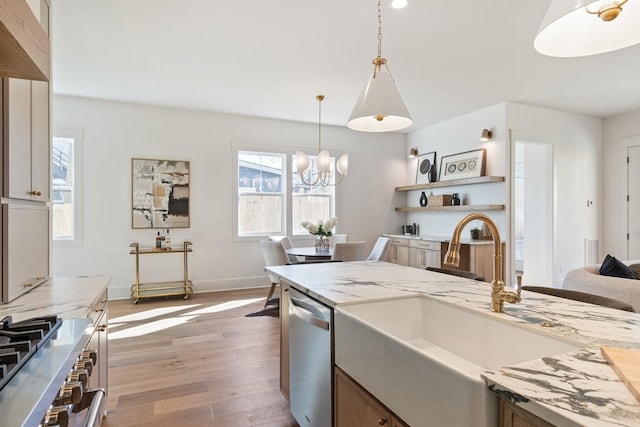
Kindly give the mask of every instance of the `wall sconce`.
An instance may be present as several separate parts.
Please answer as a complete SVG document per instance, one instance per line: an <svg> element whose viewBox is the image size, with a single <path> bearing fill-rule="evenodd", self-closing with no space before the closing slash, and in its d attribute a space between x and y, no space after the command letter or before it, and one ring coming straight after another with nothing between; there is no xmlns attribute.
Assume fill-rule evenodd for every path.
<svg viewBox="0 0 640 427"><path fill-rule="evenodd" d="M483 129L482 131L480 140L485 142L490 140L493 136L493 134L491 130L487 129Z"/></svg>
<svg viewBox="0 0 640 427"><path fill-rule="evenodd" d="M418 155L418 149L414 147L412 149L411 147L409 154L409 158L416 158Z"/></svg>

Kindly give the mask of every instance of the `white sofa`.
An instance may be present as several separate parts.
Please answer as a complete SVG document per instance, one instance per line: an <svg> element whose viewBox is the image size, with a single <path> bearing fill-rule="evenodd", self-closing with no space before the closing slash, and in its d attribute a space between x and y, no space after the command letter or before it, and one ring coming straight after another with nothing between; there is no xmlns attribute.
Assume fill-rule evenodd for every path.
<svg viewBox="0 0 640 427"><path fill-rule="evenodd" d="M634 310L640 314L640 280L599 275L600 264L598 264L569 271L565 277L563 283L563 289L571 290L603 296L627 303L633 306ZM625 265L640 264L640 260L630 260L628 261L622 261Z"/></svg>

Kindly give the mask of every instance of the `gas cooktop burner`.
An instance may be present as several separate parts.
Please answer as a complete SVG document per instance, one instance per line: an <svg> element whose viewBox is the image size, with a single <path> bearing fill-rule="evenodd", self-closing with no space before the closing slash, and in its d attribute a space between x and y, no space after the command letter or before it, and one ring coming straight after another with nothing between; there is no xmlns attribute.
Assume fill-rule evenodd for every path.
<svg viewBox="0 0 640 427"><path fill-rule="evenodd" d="M37 350L58 328L62 324L62 320L55 316L34 318L18 322L13 322L11 316L6 316L0 323L0 391Z"/></svg>

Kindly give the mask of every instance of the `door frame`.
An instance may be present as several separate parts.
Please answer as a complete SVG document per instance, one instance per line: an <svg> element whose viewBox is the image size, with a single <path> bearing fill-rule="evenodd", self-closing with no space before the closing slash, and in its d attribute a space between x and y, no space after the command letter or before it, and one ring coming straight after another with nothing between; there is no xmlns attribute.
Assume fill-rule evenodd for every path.
<svg viewBox="0 0 640 427"><path fill-rule="evenodd" d="M625 137L620 139L620 170L623 171L622 175L623 187L624 191L621 195L623 206L621 210L621 222L624 226L623 233L627 234L622 236L624 243L624 247L626 251L626 259L629 259L629 238L626 238L629 232L629 203L626 196L629 195L629 179L628 164L627 160L629 148L632 147L640 146L640 136L632 136L630 137Z"/></svg>
<svg viewBox="0 0 640 427"><path fill-rule="evenodd" d="M509 257L511 261L505 273L511 278L515 273L515 205L515 187L514 183L515 177L515 143L520 142L544 145L550 149L549 165L551 174L551 198L549 205L551 219L550 229L551 237L550 252L551 284L547 285L555 287L559 274L556 270L556 225L557 221L556 202L556 189L555 156L554 144L552 138L541 133L522 131L515 129L510 129L509 134L509 186L510 210L509 214L510 221L509 244Z"/></svg>

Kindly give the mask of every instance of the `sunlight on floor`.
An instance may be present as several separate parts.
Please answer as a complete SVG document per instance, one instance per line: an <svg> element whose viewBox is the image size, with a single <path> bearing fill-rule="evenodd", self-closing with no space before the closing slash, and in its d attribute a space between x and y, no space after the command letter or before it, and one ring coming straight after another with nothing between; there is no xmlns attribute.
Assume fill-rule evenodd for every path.
<svg viewBox="0 0 640 427"><path fill-rule="evenodd" d="M161 316L172 313L178 311L188 310L192 308L200 306L202 304L194 304L188 305L177 306L158 308L147 310L121 317L109 319L109 323L116 323L131 322L145 320Z"/></svg>
<svg viewBox="0 0 640 427"><path fill-rule="evenodd" d="M167 319L160 320L147 323L122 330L108 333L108 340L137 337L160 331L166 329L186 323L198 316L184 316L182 317L174 317Z"/></svg>
<svg viewBox="0 0 640 427"><path fill-rule="evenodd" d="M258 301L264 300L264 298L256 298L252 299L242 300L237 300L231 301L192 311L188 314L201 314L214 313L232 309L248 305L254 303Z"/></svg>
<svg viewBox="0 0 640 427"><path fill-rule="evenodd" d="M221 312L252 304L259 301L264 300L264 298L249 298L251 299L234 300L197 309L198 310L188 311L191 309L202 306L202 304L182 305L145 310L141 312L115 318L109 320L109 326L111 331L108 335L108 339L112 340L142 336L183 324L201 315ZM170 318L161 320L145 322L141 325L128 327L128 323L145 321L157 317L177 312L184 311L186 312Z"/></svg>

